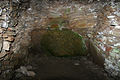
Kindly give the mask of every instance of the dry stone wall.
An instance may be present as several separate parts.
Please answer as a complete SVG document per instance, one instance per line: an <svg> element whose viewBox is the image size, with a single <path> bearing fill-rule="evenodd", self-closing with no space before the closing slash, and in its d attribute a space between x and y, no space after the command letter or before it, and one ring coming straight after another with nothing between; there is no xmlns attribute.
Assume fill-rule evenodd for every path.
<svg viewBox="0 0 120 80"><path fill-rule="evenodd" d="M62 29L67 28L79 33L81 35L88 39L92 40L94 44L100 52L101 54L105 59L105 68L110 74L115 75L119 75L120 71L120 49L119 36L120 28L119 19L120 15L119 2L115 3L111 1L112 2L100 2L99 0L92 3L92 0L86 4L80 2L76 0L72 2L69 0L54 1L53 5L53 1L46 2L44 2L48 0L42 1L36 0L31 0L30 4L29 5L29 0L12 0L13 1L12 3L8 1L0 1L0 61L0 68L1 70L5 70L7 68L11 68L16 64L19 62L20 57L24 57L26 55L30 40L31 39L29 34L32 30L37 28L42 29L57 28Z"/></svg>
<svg viewBox="0 0 120 80"><path fill-rule="evenodd" d="M102 53L105 57L105 67L108 72L110 72L110 74L114 75L118 75L120 68L119 62L120 58L120 49L119 40L120 42L119 35L120 30L119 19L120 15L119 14L120 12L118 7L119 5L119 3L110 2L112 3L110 3L105 5L102 10L101 12L104 12L99 14L102 14L100 15L101 19L100 17L101 20L99 21L100 23L101 24L97 27L101 27L96 30L98 31L95 37L94 42L96 42L96 44L100 50L101 48L103 52Z"/></svg>
<svg viewBox="0 0 120 80"><path fill-rule="evenodd" d="M13 41L11 36L13 35L9 36L8 35L10 34L6 34L11 32L11 30L7 31L8 29L9 24L8 26L9 22L10 14L10 8L9 1L1 1L0 6L0 35L1 33L0 39L1 37L0 42L1 42L0 44L1 46L0 47L1 55L0 53L0 58L4 57L7 53L8 50L9 52L10 46L10 42Z"/></svg>
<svg viewBox="0 0 120 80"><path fill-rule="evenodd" d="M20 15L19 16L19 11L22 10L26 9L26 5L28 5L29 3L26 4L26 2L22 1L25 3L25 6L21 8L22 5L20 3L12 1L13 0L2 0L4 1L0 1L0 71L10 69L15 67L13 66L20 64L19 62L21 58L21 56L24 57L24 55L23 54L26 53L26 52L22 50L24 46L21 46L21 48L19 43L22 41L20 41L21 37L20 37L21 35L19 33L21 30L21 28L19 28L19 31L17 27L18 23L18 19ZM26 1L28 0L24 0ZM17 35L19 34L19 36ZM14 45L14 49L13 47ZM24 53L22 54L20 53ZM24 60L23 61L24 63Z"/></svg>
<svg viewBox="0 0 120 80"><path fill-rule="evenodd" d="M14 36L16 35L15 32L14 28L11 26L9 26L10 21L11 7L10 2L6 0L4 1L0 1L0 65L1 65L0 69L4 68L2 66L4 65L4 67L6 67L10 68L10 66L5 66L4 64L7 64L9 65L9 61L6 61L5 60L7 59L9 54L11 54L10 49L10 47L12 43L14 40ZM4 61L6 62L1 63L3 62L2 61Z"/></svg>

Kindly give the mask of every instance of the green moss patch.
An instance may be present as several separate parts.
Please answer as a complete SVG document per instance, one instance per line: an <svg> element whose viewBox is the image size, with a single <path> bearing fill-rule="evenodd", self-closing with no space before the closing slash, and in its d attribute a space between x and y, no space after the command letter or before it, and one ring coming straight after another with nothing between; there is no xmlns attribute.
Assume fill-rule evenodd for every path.
<svg viewBox="0 0 120 80"><path fill-rule="evenodd" d="M84 42L82 38L82 36L78 35L79 34L73 32L70 30L48 30L43 36L40 43L41 43L41 47L43 51L49 54L56 56L76 56L80 55L81 56L86 55L86 47Z"/></svg>

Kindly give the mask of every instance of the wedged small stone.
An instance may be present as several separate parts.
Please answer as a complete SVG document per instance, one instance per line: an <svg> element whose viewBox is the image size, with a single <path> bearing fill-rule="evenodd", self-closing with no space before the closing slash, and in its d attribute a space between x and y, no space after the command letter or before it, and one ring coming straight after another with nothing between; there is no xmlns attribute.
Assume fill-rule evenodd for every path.
<svg viewBox="0 0 120 80"><path fill-rule="evenodd" d="M2 27L2 23L3 23L1 19L0 21L0 27Z"/></svg>
<svg viewBox="0 0 120 80"><path fill-rule="evenodd" d="M25 75L21 73L16 73L15 77L18 78L20 78Z"/></svg>
<svg viewBox="0 0 120 80"><path fill-rule="evenodd" d="M0 39L0 53L2 51L3 43L3 41L1 37Z"/></svg>
<svg viewBox="0 0 120 80"><path fill-rule="evenodd" d="M1 37L6 38L9 36L7 34L2 34L4 35Z"/></svg>
<svg viewBox="0 0 120 80"><path fill-rule="evenodd" d="M0 15L2 15L2 8L0 6Z"/></svg>
<svg viewBox="0 0 120 80"><path fill-rule="evenodd" d="M3 12L6 12L7 10L7 8L5 8L4 7Z"/></svg>
<svg viewBox="0 0 120 80"><path fill-rule="evenodd" d="M12 2L16 3L20 3L20 0L12 0Z"/></svg>
<svg viewBox="0 0 120 80"><path fill-rule="evenodd" d="M14 42L14 37L12 36L10 37L8 37L4 39L4 40L12 42L13 40Z"/></svg>
<svg viewBox="0 0 120 80"><path fill-rule="evenodd" d="M110 15L112 16L107 16L107 18L115 18L115 16L114 16Z"/></svg>
<svg viewBox="0 0 120 80"><path fill-rule="evenodd" d="M5 21L3 21L2 27L4 28L8 28L8 23Z"/></svg>
<svg viewBox="0 0 120 80"><path fill-rule="evenodd" d="M27 68L25 66L21 66L20 68L16 70L16 72L20 72L25 75L27 74Z"/></svg>
<svg viewBox="0 0 120 80"><path fill-rule="evenodd" d="M15 28L10 27L6 30L11 31L15 31Z"/></svg>
<svg viewBox="0 0 120 80"><path fill-rule="evenodd" d="M4 52L3 52L1 53L0 54L0 58L2 58L8 54Z"/></svg>
<svg viewBox="0 0 120 80"><path fill-rule="evenodd" d="M1 29L0 27L0 33L4 32L3 31L2 27Z"/></svg>
<svg viewBox="0 0 120 80"><path fill-rule="evenodd" d="M75 66L81 65L78 63L74 63Z"/></svg>
<svg viewBox="0 0 120 80"><path fill-rule="evenodd" d="M34 77L36 75L35 72L31 71L27 71L27 76L29 76Z"/></svg>
<svg viewBox="0 0 120 80"><path fill-rule="evenodd" d="M2 20L3 20L7 21L8 19L9 18L5 15L2 15L0 18Z"/></svg>
<svg viewBox="0 0 120 80"><path fill-rule="evenodd" d="M15 36L16 34L16 32L11 31L7 31L5 34L9 36Z"/></svg>
<svg viewBox="0 0 120 80"><path fill-rule="evenodd" d="M30 70L34 67L31 66L30 65L26 66L27 69Z"/></svg>
<svg viewBox="0 0 120 80"><path fill-rule="evenodd" d="M2 36L2 34L0 34L0 39Z"/></svg>
<svg viewBox="0 0 120 80"><path fill-rule="evenodd" d="M11 36L15 36L17 34L13 32L9 32L4 34L3 33L3 38L7 38Z"/></svg>
<svg viewBox="0 0 120 80"><path fill-rule="evenodd" d="M116 43L116 44L113 45L115 46L120 46L120 43Z"/></svg>
<svg viewBox="0 0 120 80"><path fill-rule="evenodd" d="M115 26L116 29L120 29L120 26Z"/></svg>
<svg viewBox="0 0 120 80"><path fill-rule="evenodd" d="M3 44L3 50L5 50L9 51L10 47L10 42L6 41L4 41Z"/></svg>

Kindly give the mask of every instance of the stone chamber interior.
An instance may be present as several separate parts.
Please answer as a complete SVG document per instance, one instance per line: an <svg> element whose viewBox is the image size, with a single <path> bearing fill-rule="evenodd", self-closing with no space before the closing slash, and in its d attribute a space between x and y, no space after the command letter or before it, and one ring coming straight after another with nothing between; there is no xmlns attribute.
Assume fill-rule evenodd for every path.
<svg viewBox="0 0 120 80"><path fill-rule="evenodd" d="M119 0L1 0L0 3L0 80L119 80L120 78L120 35L119 37L120 31L120 4Z"/></svg>

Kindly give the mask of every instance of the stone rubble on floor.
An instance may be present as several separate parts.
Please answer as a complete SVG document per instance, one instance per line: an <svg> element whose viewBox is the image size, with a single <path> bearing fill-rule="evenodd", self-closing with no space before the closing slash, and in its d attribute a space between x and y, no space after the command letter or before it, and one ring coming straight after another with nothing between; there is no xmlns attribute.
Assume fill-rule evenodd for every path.
<svg viewBox="0 0 120 80"><path fill-rule="evenodd" d="M24 67L26 66L21 66L20 68L16 70L16 72L21 73L25 75L31 77L33 77L37 74L33 71L29 71L28 66Z"/></svg>

